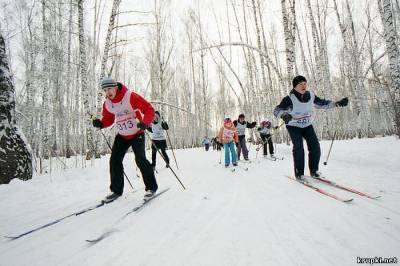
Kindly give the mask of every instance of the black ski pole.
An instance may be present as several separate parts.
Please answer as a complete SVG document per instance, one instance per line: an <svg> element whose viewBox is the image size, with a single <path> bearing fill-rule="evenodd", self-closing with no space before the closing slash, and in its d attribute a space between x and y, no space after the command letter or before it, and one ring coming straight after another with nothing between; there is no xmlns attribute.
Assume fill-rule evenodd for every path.
<svg viewBox="0 0 400 266"><path fill-rule="evenodd" d="M106 137L102 131L100 129L100 131L106 142L110 150L112 151L112 148ZM129 179L124 170L123 173L125 177L130 185L133 191L133 187L132 184Z"/></svg>
<svg viewBox="0 0 400 266"><path fill-rule="evenodd" d="M176 164L177 169L179 170L179 169L175 155L173 146L172 145L172 141L171 143L170 137L167 129L166 131L167 137L170 144L172 153L174 158L174 160Z"/></svg>
<svg viewBox="0 0 400 266"><path fill-rule="evenodd" d="M144 131L147 136L150 140L152 144L152 145L157 151L166 163L167 163L167 162L163 155L156 145L151 138L148 132L146 130ZM184 189L186 189L182 182L181 181L178 177L174 170L170 167L168 167L179 182L183 188Z"/></svg>
<svg viewBox="0 0 400 266"><path fill-rule="evenodd" d="M330 147L327 157L326 161L322 163L325 165L327 165L328 160L330 155L333 143L335 139L336 133L338 131L335 130L332 141Z"/></svg>
<svg viewBox="0 0 400 266"><path fill-rule="evenodd" d="M251 147L253 143L254 139L254 128L253 128L249 131L251 132L250 135L251 133L250 140L250 144L248 150L249 154L250 153Z"/></svg>

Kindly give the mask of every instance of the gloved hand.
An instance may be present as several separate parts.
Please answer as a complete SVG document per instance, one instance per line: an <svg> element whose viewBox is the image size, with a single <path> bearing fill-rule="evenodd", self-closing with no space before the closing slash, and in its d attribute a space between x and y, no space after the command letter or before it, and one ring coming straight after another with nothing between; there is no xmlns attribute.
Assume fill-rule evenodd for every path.
<svg viewBox="0 0 400 266"><path fill-rule="evenodd" d="M291 119L292 121L292 115L286 112L285 112L281 115L281 119L284 120L285 124L288 124Z"/></svg>
<svg viewBox="0 0 400 266"><path fill-rule="evenodd" d="M341 100L336 102L335 105L338 107L344 107L348 105L348 98L346 97L342 99Z"/></svg>
<svg viewBox="0 0 400 266"><path fill-rule="evenodd" d="M275 126L274 129L278 129L279 127L280 126Z"/></svg>
<svg viewBox="0 0 400 266"><path fill-rule="evenodd" d="M92 123L94 127L102 129L103 128L103 124L101 120L99 119L93 119Z"/></svg>
<svg viewBox="0 0 400 266"><path fill-rule="evenodd" d="M170 129L169 128L168 124L167 123L163 121L161 124L163 129L166 130Z"/></svg>
<svg viewBox="0 0 400 266"><path fill-rule="evenodd" d="M148 129L147 128L147 125L143 122L142 121L137 124L137 128L144 130Z"/></svg>

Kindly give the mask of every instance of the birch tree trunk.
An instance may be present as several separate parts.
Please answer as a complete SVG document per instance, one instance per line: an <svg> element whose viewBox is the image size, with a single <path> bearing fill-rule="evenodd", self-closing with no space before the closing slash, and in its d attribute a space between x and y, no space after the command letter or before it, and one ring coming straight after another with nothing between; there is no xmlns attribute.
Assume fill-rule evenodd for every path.
<svg viewBox="0 0 400 266"><path fill-rule="evenodd" d="M286 77L287 88L290 89L291 87L291 80L294 76L294 72L293 70L295 62L295 38L296 34L295 31L295 27L292 27L293 23L295 26L295 13L293 13L290 18L287 12L287 7L286 0L281 0L282 12L282 18L284 30L286 53L286 59L287 79ZM290 10L291 12L295 12L295 0L293 0L293 6ZM292 24L292 19L294 21Z"/></svg>
<svg viewBox="0 0 400 266"><path fill-rule="evenodd" d="M71 59L72 61L71 54L72 32L72 26L73 4L73 0L69 0L69 19L68 28L67 61L67 79L66 90L67 98L66 96L67 105L66 103L67 109L66 115L65 117L66 121L65 144L65 154L66 158L70 158L73 152L72 151L70 142L71 138L71 117L72 107L70 103L71 101L71 93L70 95L71 86L72 78L71 80L72 75L71 68Z"/></svg>
<svg viewBox="0 0 400 266"><path fill-rule="evenodd" d="M87 144L89 151L87 155L87 159L93 158L94 154L94 150L93 135L91 124L91 119L87 112L91 113L90 112L90 104L89 99L90 95L88 85L87 87L88 78L87 69L88 71L86 60L86 49L84 28L83 17L83 0L77 0L78 8L78 16L79 38L79 50L80 60L79 67L80 71L81 87L83 99L84 111L84 117L86 117L83 125L86 134Z"/></svg>
<svg viewBox="0 0 400 266"><path fill-rule="evenodd" d="M255 26L256 32L257 41L257 45L258 49L262 50L263 44L262 46L261 39L260 26L258 22L257 11L255 0L252 0L253 13ZM265 72L264 65L265 65L264 58L262 55L259 55L260 59L260 63L262 83L261 86L265 89L267 85ZM261 12L261 10L258 10L258 12ZM263 21L260 21L260 25L262 22Z"/></svg>
<svg viewBox="0 0 400 266"><path fill-rule="evenodd" d="M2 34L0 31L0 184L7 184L14 178L18 178L22 180L27 180L32 178L32 155L26 140L21 131L17 127L15 119L15 93L14 86L7 59L6 54L5 42Z"/></svg>
<svg viewBox="0 0 400 266"><path fill-rule="evenodd" d="M400 43L398 39L394 25L394 20L390 0L378 0L379 10L381 16L382 24L384 31L384 36L389 63L389 71L391 82L391 96L395 115L394 116L395 124L397 128L397 134L400 138L400 49L399 47Z"/></svg>
<svg viewBox="0 0 400 266"><path fill-rule="evenodd" d="M50 119L48 115L49 113L49 81L48 74L49 76L48 63L49 59L48 46L48 35L49 37L45 8L46 4L45 0L42 0L42 28L43 48L42 46L43 52L42 54L43 58L42 65L41 82L41 86L43 91L42 94L42 113L40 114L41 118L42 136L41 151L40 153L42 158L49 158L49 153L50 149L49 144L49 121ZM42 170L42 166L40 169Z"/></svg>
<svg viewBox="0 0 400 266"><path fill-rule="evenodd" d="M115 19L118 8L121 1L122 0L114 0L113 3L107 32L105 43L102 60L101 64L100 79L101 80L105 77L106 71L106 66L108 58L108 55L110 47L112 31L113 31L115 23Z"/></svg>

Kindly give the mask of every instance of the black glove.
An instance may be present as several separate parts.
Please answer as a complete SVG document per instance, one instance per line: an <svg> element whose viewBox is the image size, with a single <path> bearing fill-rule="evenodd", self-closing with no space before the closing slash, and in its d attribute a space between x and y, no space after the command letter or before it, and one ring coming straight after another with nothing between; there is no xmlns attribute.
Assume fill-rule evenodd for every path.
<svg viewBox="0 0 400 266"><path fill-rule="evenodd" d="M274 129L278 129L279 127L280 126L275 126Z"/></svg>
<svg viewBox="0 0 400 266"><path fill-rule="evenodd" d="M285 124L288 124L291 119L292 121L292 115L286 112L281 115L281 119L284 120Z"/></svg>
<svg viewBox="0 0 400 266"><path fill-rule="evenodd" d="M103 124L101 120L99 119L93 119L92 123L94 127L102 129L103 128Z"/></svg>
<svg viewBox="0 0 400 266"><path fill-rule="evenodd" d="M341 100L336 102L335 105L338 107L344 107L348 105L348 98L346 97L342 99Z"/></svg>
<svg viewBox="0 0 400 266"><path fill-rule="evenodd" d="M144 130L148 129L147 128L147 126L144 122L140 122L137 124L137 128Z"/></svg>
<svg viewBox="0 0 400 266"><path fill-rule="evenodd" d="M170 129L169 128L168 124L167 123L163 121L161 124L163 129L166 130Z"/></svg>

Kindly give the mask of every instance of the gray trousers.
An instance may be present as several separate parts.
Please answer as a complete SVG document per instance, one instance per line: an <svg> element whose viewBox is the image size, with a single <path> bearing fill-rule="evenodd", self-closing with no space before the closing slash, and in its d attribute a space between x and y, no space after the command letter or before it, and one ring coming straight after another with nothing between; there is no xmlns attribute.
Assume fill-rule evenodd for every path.
<svg viewBox="0 0 400 266"><path fill-rule="evenodd" d="M239 141L237 147L238 160L239 159L240 159L241 152L243 153L243 157L246 159L248 159L248 149L247 149L245 136L239 136Z"/></svg>

